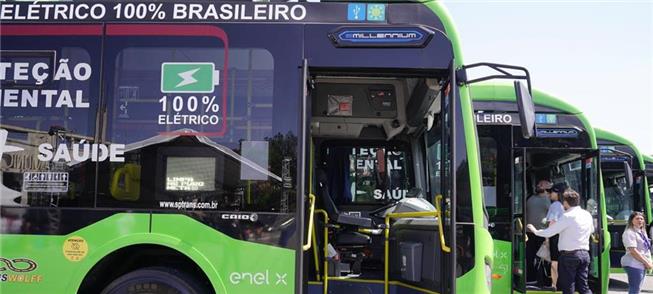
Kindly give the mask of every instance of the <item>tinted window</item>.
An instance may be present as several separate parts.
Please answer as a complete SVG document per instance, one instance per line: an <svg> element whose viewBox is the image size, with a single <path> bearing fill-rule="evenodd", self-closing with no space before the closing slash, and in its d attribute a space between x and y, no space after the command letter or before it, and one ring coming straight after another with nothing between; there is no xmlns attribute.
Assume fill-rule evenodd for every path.
<svg viewBox="0 0 653 294"><path fill-rule="evenodd" d="M297 105L301 92L301 46L290 46L282 39L303 40L300 26L234 25L215 26L201 25L107 25L104 31L102 26L84 25L80 35L68 36L11 36L11 28L3 29L0 74L2 84L0 122L0 142L2 146L2 205L128 207L166 209L216 209L289 212L295 208L297 126L299 121ZM72 25L62 29L75 35L77 26Z"/></svg>
<svg viewBox="0 0 653 294"><path fill-rule="evenodd" d="M496 140L490 137L480 137L479 142L482 170L482 175L483 189L486 207L497 207L497 164L498 152Z"/></svg>
<svg viewBox="0 0 653 294"><path fill-rule="evenodd" d="M634 207L634 190L626 184L626 179L623 172L619 171L614 171L604 170L602 171L606 205L606 212L609 217L615 220L627 220Z"/></svg>
<svg viewBox="0 0 653 294"><path fill-rule="evenodd" d="M0 96L0 148L2 156L1 177L2 181L1 206L43 206L48 207L93 206L94 165L100 156L94 138L98 118L101 36L41 36L37 37L13 36L8 27L1 39L0 66L0 78L2 85ZM71 27L70 34L76 33Z"/></svg>
<svg viewBox="0 0 653 294"><path fill-rule="evenodd" d="M101 165L98 204L107 207L123 206L146 207L165 209L210 209L260 211L294 210L296 175L296 155L298 112L287 105L295 103L300 95L300 86L288 88L287 84L300 85L299 71L290 66L293 54L297 63L301 60L296 51L273 46L269 48L270 41L262 37L254 38L251 34L255 32L231 31L226 27L223 32L214 36L183 36L149 37L125 35L111 35L107 37L105 59L108 68L106 100L107 114L104 137L107 142L124 146L124 162L107 162Z"/></svg>

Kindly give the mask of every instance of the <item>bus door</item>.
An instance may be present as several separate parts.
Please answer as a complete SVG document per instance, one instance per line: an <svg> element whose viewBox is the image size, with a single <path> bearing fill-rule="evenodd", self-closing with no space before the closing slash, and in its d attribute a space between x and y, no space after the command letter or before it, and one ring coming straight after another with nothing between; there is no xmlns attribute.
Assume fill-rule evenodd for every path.
<svg viewBox="0 0 653 294"><path fill-rule="evenodd" d="M492 269L492 293L505 293L512 288L512 235L513 231L512 226L512 176L513 165L512 138L512 126L494 125L478 125L479 143L482 167L482 175L484 202L488 217L488 229L492 237L494 246L494 259Z"/></svg>
<svg viewBox="0 0 653 294"><path fill-rule="evenodd" d="M603 293L601 279L603 272L601 258L604 248L603 237L601 233L604 224L601 215L601 206L604 205L601 201L600 194L599 167L600 169L600 153L598 151L585 154L581 160L582 189L581 196L585 201L581 202L581 206L591 214L593 218L594 232L591 237L590 242L590 254L591 258L590 271L590 285L593 291L597 293Z"/></svg>
<svg viewBox="0 0 653 294"><path fill-rule="evenodd" d="M513 251L512 258L512 285L514 290L524 293L525 291L526 272L525 261L525 243L527 240L524 215L525 208L526 186L526 166L524 152L525 149L513 149L513 154L512 185L513 189L512 200L512 247Z"/></svg>
<svg viewBox="0 0 653 294"><path fill-rule="evenodd" d="M595 233L590 237L590 254L591 258L590 271L590 286L593 291L601 293L601 260L602 247L600 230L601 226L598 172L599 160L599 153L595 151L578 150L580 151L556 150L541 148L520 148L513 150L513 204L512 208L513 238L513 289L524 293L526 289L527 268L526 263L526 243L529 237L525 235L528 216L526 214L526 203L532 189L539 179L547 179L554 183L566 182L569 186L581 195L581 207L589 212L594 220ZM549 263L543 263L545 276L541 275L539 269L537 274L528 274L538 278L539 286L550 285L548 277L550 267Z"/></svg>
<svg viewBox="0 0 653 294"><path fill-rule="evenodd" d="M574 189L580 194L581 198L580 206L591 214L593 219L594 231L590 238L590 251L591 261L589 271L589 280L590 288L596 293L602 293L601 288L601 276L602 272L601 265L601 254L603 251L603 244L601 240L603 237L600 233L602 228L601 209L602 204L599 197L600 185L598 172L599 164L599 151L582 152L579 157L559 164L559 169L564 176L564 180L569 184L570 188Z"/></svg>

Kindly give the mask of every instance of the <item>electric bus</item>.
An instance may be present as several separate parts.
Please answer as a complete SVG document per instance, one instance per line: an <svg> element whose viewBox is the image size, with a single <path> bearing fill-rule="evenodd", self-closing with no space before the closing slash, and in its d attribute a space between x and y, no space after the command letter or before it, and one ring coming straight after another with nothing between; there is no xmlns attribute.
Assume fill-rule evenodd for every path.
<svg viewBox="0 0 653 294"><path fill-rule="evenodd" d="M608 229L611 237L610 258L611 272L623 272L620 261L625 252L621 236L627 223L628 218L633 211L644 211L647 223L651 223L651 207L649 190L646 178L646 167L643 157L635 145L628 140L616 134L596 128L595 131L601 154L601 171L605 194L605 203Z"/></svg>
<svg viewBox="0 0 653 294"><path fill-rule="evenodd" d="M456 30L444 7L435 1L371 3L355 2L296 3L147 1L77 2L0 2L1 108L0 122L1 178L0 292L9 293L342 293L346 291L377 293L489 293L494 252L483 205L476 132L468 86L477 81L498 78L514 80L516 94L526 103L530 101L530 77L524 68L485 63L463 66ZM473 69L488 66L498 74L471 78Z"/></svg>
<svg viewBox="0 0 653 294"><path fill-rule="evenodd" d="M646 179L648 187L650 204L650 207L653 208L653 200L650 196L653 192L653 156L647 155L643 155L644 161L646 168ZM648 223L653 223L650 219Z"/></svg>
<svg viewBox="0 0 653 294"><path fill-rule="evenodd" d="M592 238L590 253L592 257L590 269L590 285L594 293L607 293L608 273L608 258L605 248L609 248L609 240L604 226L605 216L599 173L599 153L593 129L582 112L573 106L542 91L533 90L533 99L535 110L536 131L534 137L525 138L521 132L517 103L510 86L498 84L478 84L470 87L478 131L485 207L489 217L489 229L494 241L495 256L492 270L493 284L492 293L507 293L513 291L524 293L540 292L551 284L548 265L541 264L545 269L529 268L524 264L535 260L526 260L526 241L525 226L529 217L526 207L527 198L534 194L535 187L539 180L547 180L553 183L567 183L569 187L579 192L582 196L581 206L592 214L596 231ZM540 285L526 286L526 276L539 277Z"/></svg>

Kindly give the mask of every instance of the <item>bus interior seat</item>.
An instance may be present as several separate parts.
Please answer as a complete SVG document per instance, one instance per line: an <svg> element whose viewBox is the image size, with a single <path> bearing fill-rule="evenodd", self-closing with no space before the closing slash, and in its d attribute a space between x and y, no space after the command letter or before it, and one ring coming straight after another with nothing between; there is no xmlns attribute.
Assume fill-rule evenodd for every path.
<svg viewBox="0 0 653 294"><path fill-rule="evenodd" d="M336 223L344 225L368 228L373 228L372 220L369 218L353 216L339 211L332 198L329 192L328 185L328 180L327 173L322 169L316 169L317 183L317 187L318 197L322 198L322 203L330 219ZM364 242L369 242L369 237L362 234L358 234L368 239Z"/></svg>
<svg viewBox="0 0 653 294"><path fill-rule="evenodd" d="M372 243L371 237L357 232L359 227L372 228L372 221L370 218L358 217L343 213L338 210L329 193L327 173L322 169L316 169L317 183L317 189L318 197L322 198L322 203L330 219L336 224L340 225L340 228L336 229L333 244L336 249L340 254L340 259L342 263L349 264L350 273L357 274L361 274L361 270L364 257L363 250ZM328 239L324 241L330 243Z"/></svg>

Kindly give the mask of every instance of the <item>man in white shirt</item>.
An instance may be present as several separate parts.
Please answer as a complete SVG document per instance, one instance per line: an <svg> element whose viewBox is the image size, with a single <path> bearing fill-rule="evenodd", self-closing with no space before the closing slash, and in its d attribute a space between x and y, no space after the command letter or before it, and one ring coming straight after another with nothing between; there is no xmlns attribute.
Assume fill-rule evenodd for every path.
<svg viewBox="0 0 653 294"><path fill-rule="evenodd" d="M590 213L579 207L580 195L571 189L567 189L563 194L563 205L566 211L558 221L548 228L543 230L538 230L531 224L527 225L528 230L541 237L549 237L559 234L558 248L560 253L558 264L558 290L562 290L563 294L572 294L575 290L581 294L591 293L587 281L590 261L589 250L590 235L594 232L593 219Z"/></svg>

